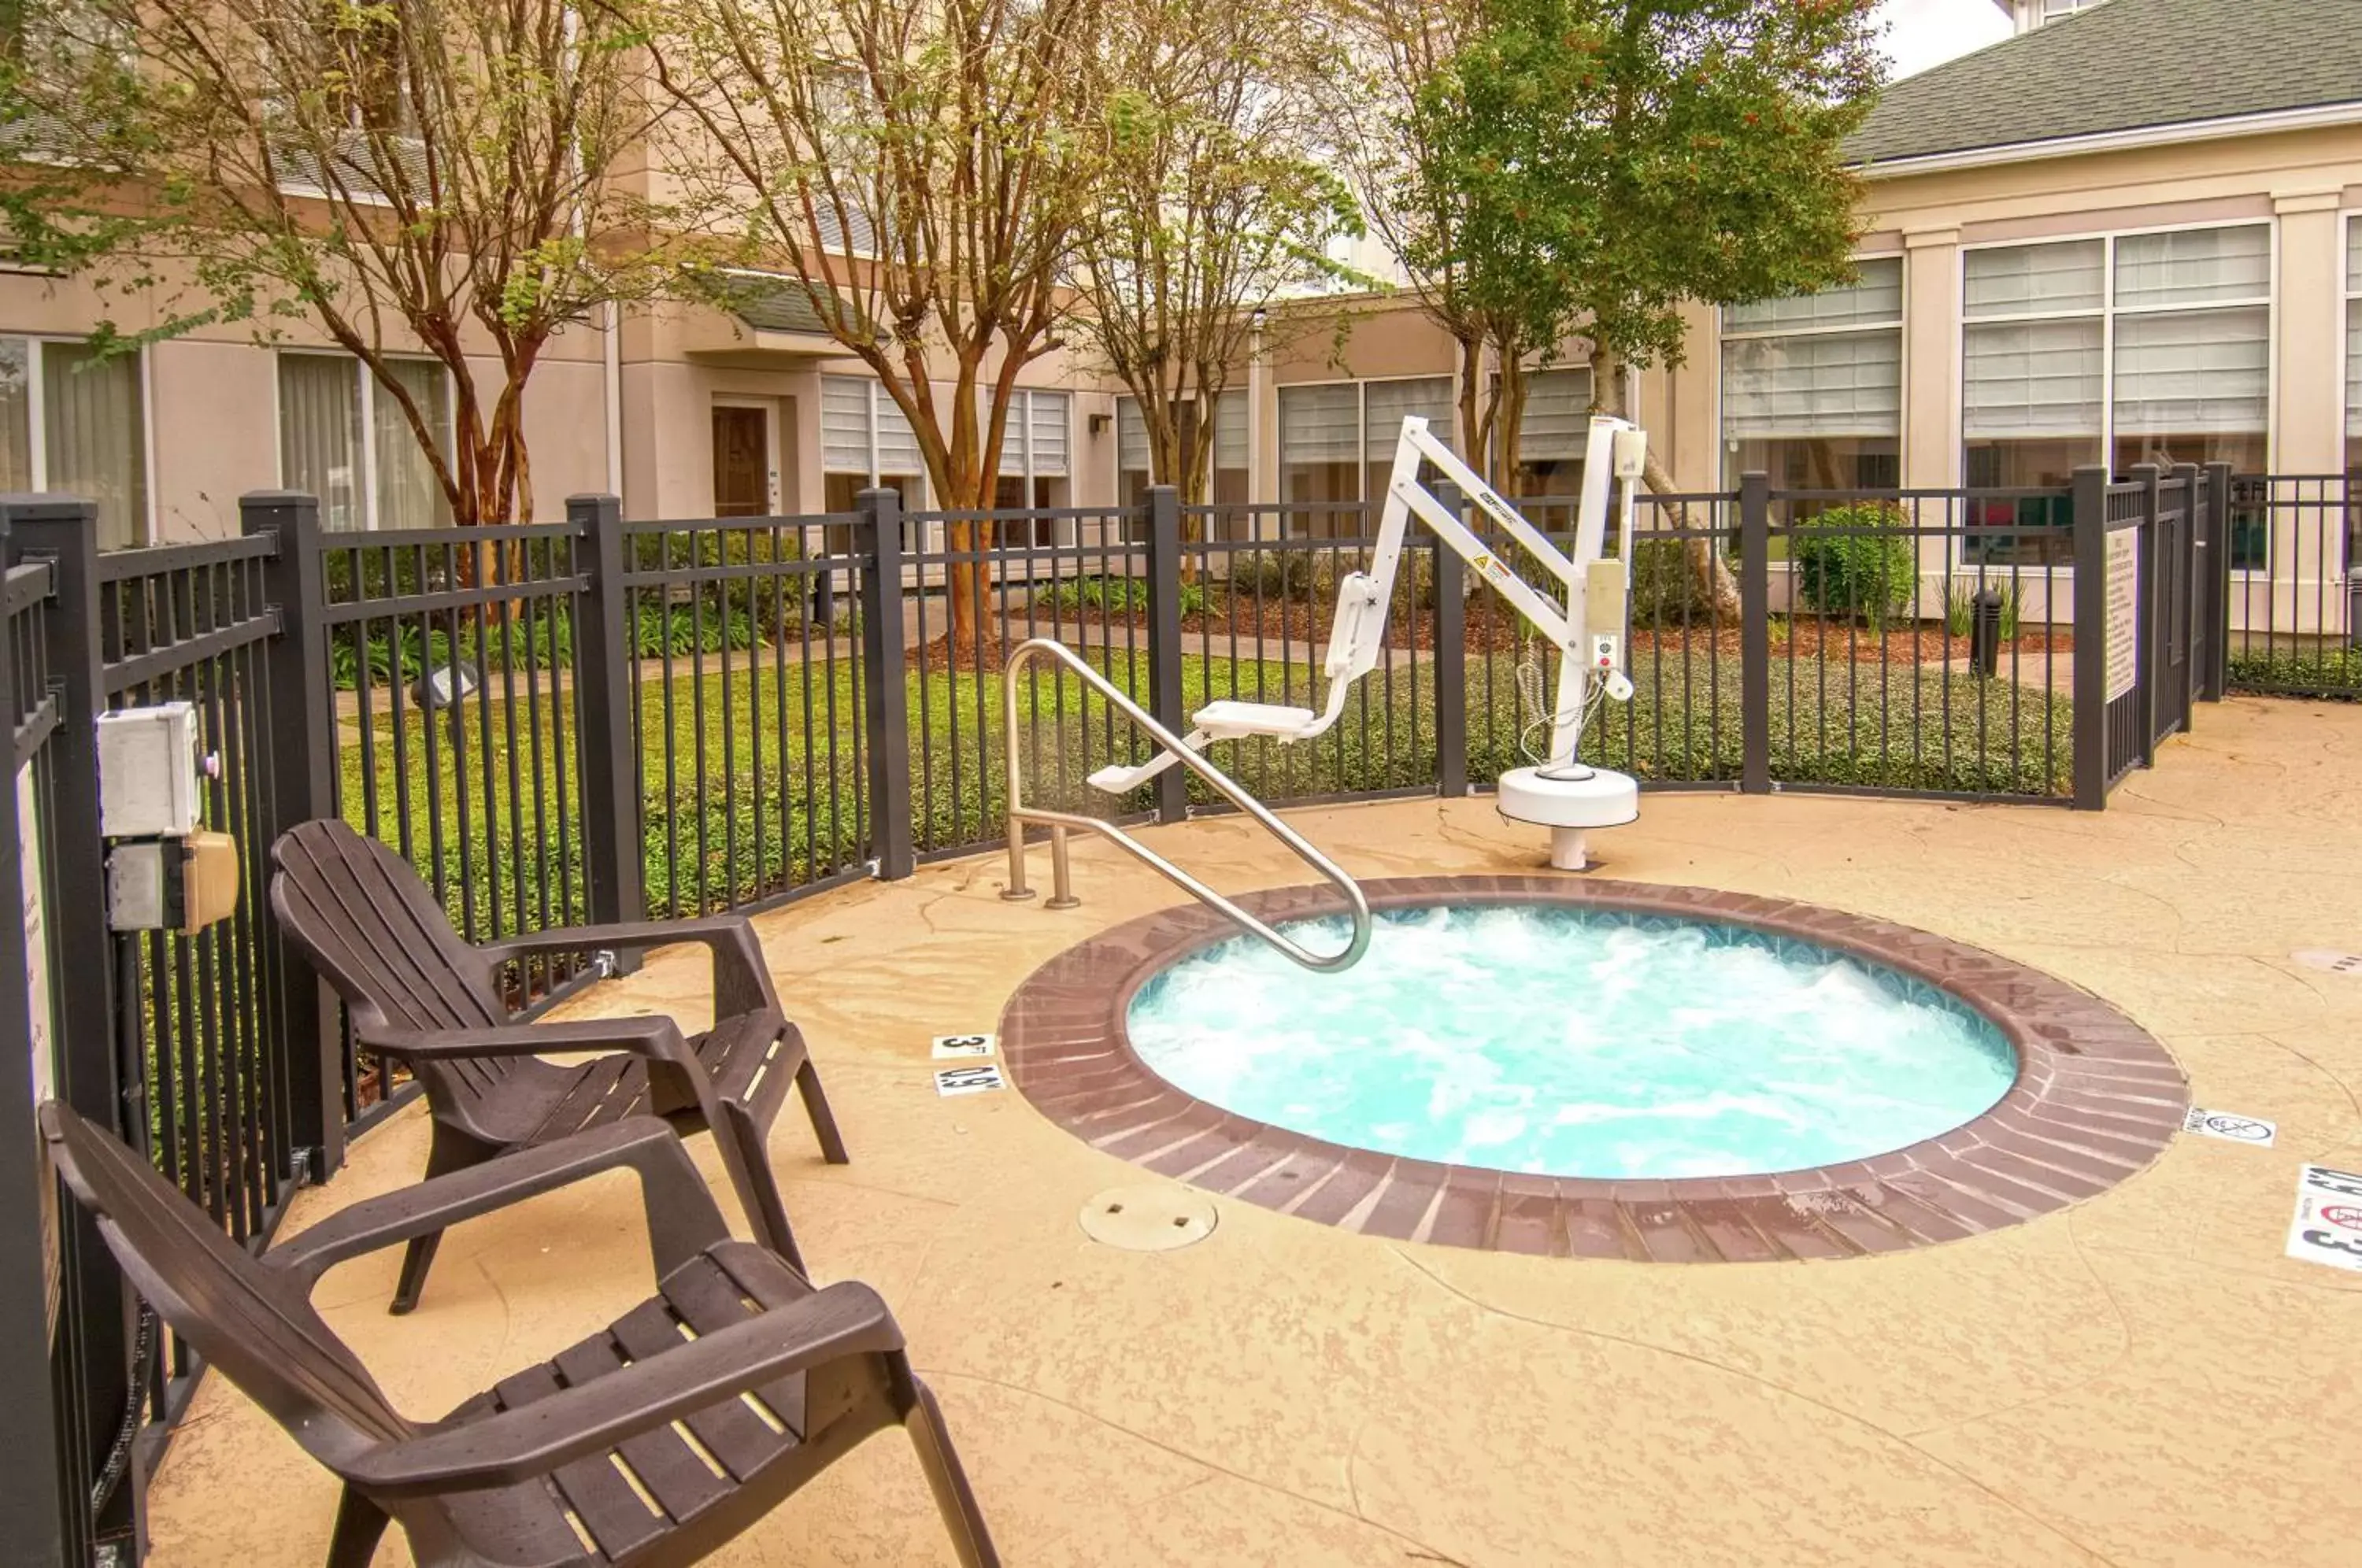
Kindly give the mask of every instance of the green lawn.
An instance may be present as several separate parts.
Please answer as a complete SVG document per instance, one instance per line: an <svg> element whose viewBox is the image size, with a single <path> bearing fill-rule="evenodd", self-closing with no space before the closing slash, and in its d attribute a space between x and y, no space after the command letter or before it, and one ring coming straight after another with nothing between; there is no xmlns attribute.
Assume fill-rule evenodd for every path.
<svg viewBox="0 0 2362 1568"><path fill-rule="evenodd" d="M861 703L851 664L788 668L646 682L642 693L644 873L652 914L724 907L821 878L866 856ZM457 745L446 718L431 746L419 717L375 723L370 759L348 725L341 782L347 815L392 840L408 823L413 854L423 866L439 859L453 913L480 933L581 918L580 836L579 757L546 699L537 731L522 704L467 703ZM2063 795L2070 779L2069 704L2029 689L1933 671L1836 664L1775 668L1771 703L1772 778L1790 783ZM1275 801L1432 786L1437 775L1432 668L1364 680L1334 731L1297 746L1247 741L1216 747L1212 759L1258 797ZM1001 677L962 672L909 676L912 830L919 851L989 844L999 835L1003 802ZM1585 756L1653 780L1736 780L1740 770L1739 660L1702 657L1639 668L1633 702L1607 707L1586 741ZM1082 782L1095 767L1147 755L1138 735L1077 682L1041 667L1021 678L1020 723L1031 801L1110 815L1151 807L1152 787L1114 801ZM1468 677L1468 771L1479 786L1525 761L1511 659L1474 659ZM1187 709L1220 696L1315 706L1323 689L1305 665L1187 657L1183 671ZM1118 652L1094 657L1120 689L1144 700L1149 661ZM464 858L457 823L472 823ZM1214 798L1193 778L1192 800Z"/></svg>

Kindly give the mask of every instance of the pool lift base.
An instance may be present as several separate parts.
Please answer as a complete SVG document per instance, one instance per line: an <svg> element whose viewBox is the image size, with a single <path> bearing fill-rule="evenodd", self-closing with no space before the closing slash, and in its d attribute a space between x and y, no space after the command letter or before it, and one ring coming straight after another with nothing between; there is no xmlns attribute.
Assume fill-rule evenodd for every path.
<svg viewBox="0 0 2362 1568"><path fill-rule="evenodd" d="M1025 831L1030 823L1050 829L1054 880L1051 910L1074 907L1067 840L1075 829L1105 838L1308 969L1332 973L1358 963L1371 938L1371 913L1359 884L1200 755L1213 742L1261 737L1286 745L1317 737L1339 722L1352 686L1377 667L1407 525L1414 515L1499 594L1559 655L1557 702L1519 737L1547 727L1550 745L1534 767L1512 770L1498 781L1501 814L1551 830L1551 865L1577 871L1588 866L1585 833L1637 819L1637 786L1629 776L1584 765L1576 755L1582 731L1602 697L1628 701L1634 690L1623 671L1628 582L1624 560L1605 555L1612 495L1623 540L1633 538L1634 495L1645 469L1646 436L1628 421L1595 414L1587 435L1584 486L1573 551L1566 554L1429 432L1424 417L1405 416L1369 568L1341 580L1323 666L1329 687L1322 710L1226 700L1199 708L1186 736L1172 733L1079 656L1053 638L1030 639L1004 665L1006 798L1010 873L1003 899L1029 899ZM1154 746L1146 762L1097 769L1087 783L1110 797L1126 794L1177 764L1277 837L1346 896L1353 934L1337 954L1315 954L1198 881L1110 822L1025 803L1021 767L1019 668L1037 660L1059 663L1141 730ZM1431 465L1547 576L1544 585L1529 582L1502 558L1502 547L1419 480L1422 465Z"/></svg>
<svg viewBox="0 0 2362 1568"><path fill-rule="evenodd" d="M1592 830L1627 824L1638 819L1638 783L1627 774L1576 764L1569 767L1530 767L1511 770L1498 778L1496 803L1504 819L1548 827L1551 833L1550 863L1554 868L1574 872L1590 869L1585 835Z"/></svg>

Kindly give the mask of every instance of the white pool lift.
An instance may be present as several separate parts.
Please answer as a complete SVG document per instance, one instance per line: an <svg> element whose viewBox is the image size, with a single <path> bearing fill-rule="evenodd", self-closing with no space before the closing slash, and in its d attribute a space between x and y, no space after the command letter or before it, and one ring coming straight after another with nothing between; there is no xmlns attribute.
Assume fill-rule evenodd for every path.
<svg viewBox="0 0 2362 1568"><path fill-rule="evenodd" d="M1625 420L1595 414L1587 436L1584 483L1572 555L1563 552L1452 453L1419 416L1404 417L1369 568L1342 579L1323 662L1328 685L1322 709L1220 699L1198 710L1187 736L1175 736L1062 643L1038 637L1019 646L1004 671L1010 735L1017 734L1016 674L1021 664L1049 657L1068 667L1158 742L1156 753L1140 765L1105 767L1088 777L1089 785L1113 796L1126 793L1178 764L1271 830L1347 895L1356 915L1354 938L1343 952L1313 955L1099 818L1023 805L1017 745L1007 746L1010 879L1006 897L1027 898L1023 830L1029 822L1050 826L1056 883L1052 908L1074 903L1065 861L1065 831L1078 828L1106 837L1310 969L1339 970L1358 960L1369 939L1366 902L1350 878L1201 756L1215 742L1263 737L1289 745L1318 737L1339 722L1353 684L1376 668L1407 525L1414 515L1498 591L1559 655L1556 702L1528 723L1519 742L1534 764L1503 774L1496 786L1503 817L1551 829L1550 864L1572 871L1588 867L1587 833L1637 819L1638 788L1630 776L1582 763L1576 752L1585 724L1603 697L1628 701L1633 690L1624 670L1627 578L1625 560L1605 555L1611 503L1627 539L1646 456L1645 433ZM1548 582L1532 584L1419 480L1422 462L1431 464L1543 571ZM1524 742L1546 728L1548 748L1537 754ZM1520 693L1540 683L1521 669Z"/></svg>

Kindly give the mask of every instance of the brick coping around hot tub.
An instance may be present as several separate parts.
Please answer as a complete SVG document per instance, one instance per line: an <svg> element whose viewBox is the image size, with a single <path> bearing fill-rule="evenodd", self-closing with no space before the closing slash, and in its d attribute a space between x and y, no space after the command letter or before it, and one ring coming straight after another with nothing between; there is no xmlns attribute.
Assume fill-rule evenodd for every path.
<svg viewBox="0 0 2362 1568"><path fill-rule="evenodd" d="M1866 1160L1774 1175L1649 1180L1547 1177L1449 1165L1345 1147L1226 1111L1186 1093L1149 1070L1130 1047L1125 1012L1140 985L1176 960L1236 932L1219 913L1196 904L1122 923L1051 959L1018 988L1000 1021L1004 1063L1017 1088L1047 1117L1095 1147L1204 1190L1374 1236L1535 1254L1676 1263L1837 1258L1932 1245L2017 1223L2094 1197L2146 1167L2179 1130L2189 1102L2183 1072L2153 1037L2109 1004L2046 974L1929 933L1818 906L1705 889L1535 876L1375 879L1363 884L1374 910L1473 902L1592 906L1725 922L1849 952L1937 985L1992 1019L2018 1052L2014 1088L1987 1113L1937 1138ZM1301 886L1249 895L1240 901L1268 921L1342 912L1332 889Z"/></svg>

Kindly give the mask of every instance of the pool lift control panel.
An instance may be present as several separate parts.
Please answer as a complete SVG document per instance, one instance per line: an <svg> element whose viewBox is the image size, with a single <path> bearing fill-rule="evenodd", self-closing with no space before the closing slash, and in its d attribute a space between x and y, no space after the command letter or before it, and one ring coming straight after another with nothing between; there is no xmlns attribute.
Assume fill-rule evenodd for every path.
<svg viewBox="0 0 2362 1568"><path fill-rule="evenodd" d="M1583 764L1577 755L1582 731L1602 700L1629 701L1633 690L1625 670L1626 562L1605 555L1611 508L1629 538L1635 496L1646 462L1646 434L1628 421L1595 414L1587 434L1584 484L1572 554L1565 553L1476 474L1417 415L1403 420L1369 569L1342 579L1324 660L1328 688L1321 710L1225 700L1199 708L1184 744L1196 752L1216 741L1266 736L1286 744L1319 736L1341 717L1352 685L1374 668L1382 656L1385 623L1410 518L1415 516L1507 601L1559 655L1555 701L1545 701L1539 670L1521 669L1519 683L1529 718L1520 742L1533 764L1504 774L1496 788L1503 816L1551 829L1551 865L1575 871L1589 866L1586 833L1637 819L1637 785L1628 775ZM1459 486L1475 509L1539 568L1548 580L1537 585L1419 480L1423 462ZM1102 767L1088 781L1108 793L1123 794L1179 760L1164 749L1139 766Z"/></svg>

